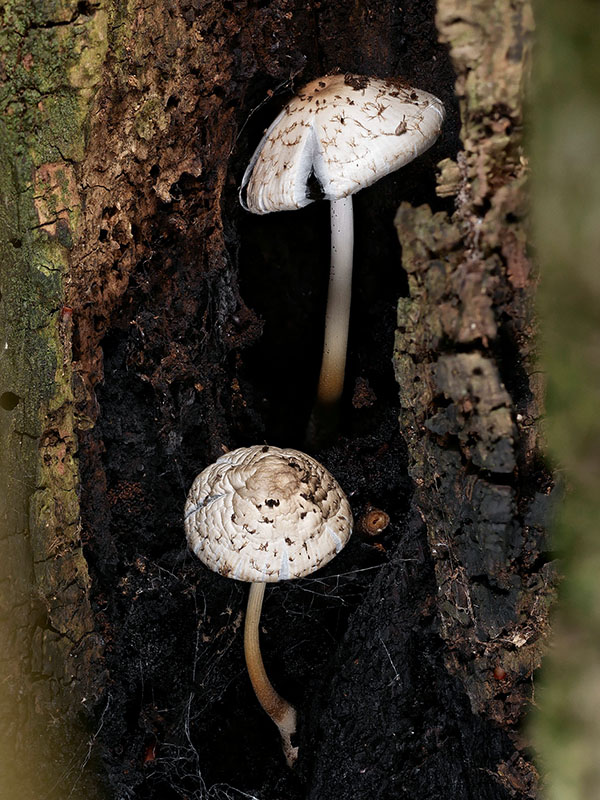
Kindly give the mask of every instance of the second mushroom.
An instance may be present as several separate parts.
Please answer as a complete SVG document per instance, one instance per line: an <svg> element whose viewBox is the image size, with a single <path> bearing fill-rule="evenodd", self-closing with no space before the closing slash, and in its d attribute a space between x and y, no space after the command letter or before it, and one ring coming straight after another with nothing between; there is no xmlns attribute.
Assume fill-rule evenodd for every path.
<svg viewBox="0 0 600 800"><path fill-rule="evenodd" d="M295 763L298 751L292 740L296 727L296 709L274 690L265 670L259 646L259 622L266 583L306 576L328 562L345 546L352 532L352 513L348 502L338 483L324 467L309 456L297 450L258 445L232 451L223 455L196 477L188 495L184 513L184 523L189 546L205 565L224 576L250 583L244 635L244 649L249 676L259 702L279 729L287 762L291 766Z"/></svg>
<svg viewBox="0 0 600 800"><path fill-rule="evenodd" d="M240 195L244 207L257 214L302 208L320 196L330 201L331 233L331 264L322 362L317 394L317 407L326 411L337 406L343 390L350 310L353 252L352 195L414 159L432 145L439 135L445 115L443 103L433 95L415 88L400 79L383 80L351 74L334 74L312 81L292 98L267 130L252 157L243 177Z"/></svg>

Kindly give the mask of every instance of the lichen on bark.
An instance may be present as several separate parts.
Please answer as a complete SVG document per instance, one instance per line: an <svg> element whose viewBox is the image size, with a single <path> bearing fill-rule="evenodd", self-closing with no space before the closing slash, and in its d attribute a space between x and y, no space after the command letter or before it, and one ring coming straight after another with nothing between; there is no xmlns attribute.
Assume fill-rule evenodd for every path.
<svg viewBox="0 0 600 800"><path fill-rule="evenodd" d="M55 755L74 734L61 721L61 710L73 702L69 692L72 685L85 686L84 676L89 669L92 625L89 603L87 566L82 556L79 529L78 478L71 384L70 312L64 308L64 282L68 272L69 250L77 233L80 196L75 176L77 162L83 155L86 117L105 51L106 15L98 3L93 9L76 2L6 3L2 6L1 65L0 179L3 202L0 208L1 287L0 320L2 355L0 392L15 397L10 407L3 405L0 450L3 501L1 538L3 590L2 639L2 731L0 749L7 768L2 775L2 796L47 797L60 786L65 760Z"/></svg>

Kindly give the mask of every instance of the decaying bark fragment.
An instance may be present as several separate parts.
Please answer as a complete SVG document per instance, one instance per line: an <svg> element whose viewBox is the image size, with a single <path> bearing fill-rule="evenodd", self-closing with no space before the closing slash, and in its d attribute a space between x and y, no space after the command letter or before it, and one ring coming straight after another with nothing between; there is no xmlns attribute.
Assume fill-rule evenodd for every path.
<svg viewBox="0 0 600 800"><path fill-rule="evenodd" d="M548 630L548 609L554 597L555 569L546 559L545 526L550 504L551 483L541 464L536 423L540 413L542 387L536 375L532 299L535 282L526 250L527 161L522 146L523 85L527 78L533 24L530 3L440 0L437 19L442 39L448 43L457 72L456 88L461 107L463 148L456 161L441 162L438 192L441 197L456 197L453 215L403 204L395 218L411 295L399 302L395 365L401 400L401 425L409 444L412 476L416 485L415 502L426 524L438 585L438 606L448 669L462 680L474 711L510 729L521 717L531 696L532 674L539 664ZM497 764L499 783L523 793L535 792L535 769L522 758L510 766Z"/></svg>

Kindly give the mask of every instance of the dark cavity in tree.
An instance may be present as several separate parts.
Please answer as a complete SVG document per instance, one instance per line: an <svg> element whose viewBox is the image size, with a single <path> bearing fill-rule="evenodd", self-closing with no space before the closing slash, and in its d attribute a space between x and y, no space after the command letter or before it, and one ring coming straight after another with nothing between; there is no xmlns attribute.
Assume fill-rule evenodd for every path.
<svg viewBox="0 0 600 800"><path fill-rule="evenodd" d="M208 67L196 62L197 38L177 39L181 59L191 61L193 79L159 87L177 129L147 140L146 167L131 166L131 230L136 256L126 268L129 249L116 262L111 249L100 278L113 281L128 269L118 304L91 304L75 333L77 358L96 370L96 342L101 347L103 378L96 391L100 411L95 427L80 435L83 521L96 617L105 643L102 697L110 696L98 735L109 794L147 800L202 796L216 783L224 786L219 798L246 792L264 800L357 798L366 779L370 798L396 797L401 782L407 794L443 797L428 788L446 783L449 762L458 762L486 725L472 718L462 693L446 676L434 617L424 610L435 586L422 526L409 513L411 486L406 474L406 448L397 424L398 401L391 363L397 297L407 291L393 219L401 200L446 207L434 194L433 163L456 152L458 121L452 91L454 76L434 28L434 2L370 2L368 24L343 1L320 5L276 3L232 3L228 13L211 19L204 5L180 3L182 17L225 58ZM244 587L201 568L186 551L182 522L183 500L195 475L227 448L255 443L300 446L318 378L328 267L329 211L319 201L300 212L253 217L238 206L237 184L260 136L287 97L282 92L250 117L252 110L298 72L295 86L335 68L383 77L399 75L442 98L450 114L437 149L355 197L355 280L344 418L338 442L318 455L349 493L356 518L371 504L386 510L392 520L374 546L356 536L331 567L309 579L267 591L264 612L265 652L272 680L300 710L300 745L307 759L291 774L282 758L276 731L256 702L243 667L240 616L245 603ZM501 798L488 774L508 747L501 734L487 732L489 746L470 766L487 798ZM164 169L164 152L194 138L202 166L198 177ZM354 740L345 759L333 765L337 727L346 713ZM367 381L372 393L369 404L351 404L358 380ZM389 699L388 729L380 730L376 705ZM105 218L118 223L120 196L107 205ZM151 11L168 26L172 17L158 5ZM109 87L104 100L128 104ZM107 132L95 134L102 159ZM379 617L378 597L386 597L386 617ZM376 624L380 636L373 644L366 635ZM425 771L412 770L415 762L427 757ZM235 134L249 118L234 150ZM113 247L107 232L100 244ZM222 89L213 91L217 71Z"/></svg>

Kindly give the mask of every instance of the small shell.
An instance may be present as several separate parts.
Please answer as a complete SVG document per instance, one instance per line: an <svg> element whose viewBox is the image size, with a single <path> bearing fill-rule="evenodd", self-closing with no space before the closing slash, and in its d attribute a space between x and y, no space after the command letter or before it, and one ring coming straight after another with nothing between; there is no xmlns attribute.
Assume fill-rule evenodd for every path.
<svg viewBox="0 0 600 800"><path fill-rule="evenodd" d="M232 451L223 455L196 477L188 495L184 513L184 523L189 546L206 566L228 577L250 582L270 582L301 577L311 573L329 561L345 546L352 532L352 513L348 502L338 483L324 467L309 456L297 450L258 445Z"/></svg>
<svg viewBox="0 0 600 800"><path fill-rule="evenodd" d="M368 536L376 536L388 527L390 521L390 517L385 511L375 508L370 508L361 516L358 522L358 527L361 532Z"/></svg>
<svg viewBox="0 0 600 800"><path fill-rule="evenodd" d="M320 186L325 199L338 199L353 194L414 159L432 145L439 135L445 116L444 106L438 98L398 80L382 80L360 76L338 74L323 77L308 84L287 104L266 132L251 159L242 180L240 199L247 209L258 214L304 207L316 198L309 196L308 184L313 175Z"/></svg>

